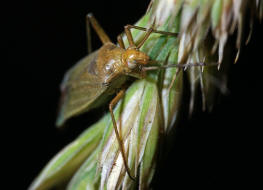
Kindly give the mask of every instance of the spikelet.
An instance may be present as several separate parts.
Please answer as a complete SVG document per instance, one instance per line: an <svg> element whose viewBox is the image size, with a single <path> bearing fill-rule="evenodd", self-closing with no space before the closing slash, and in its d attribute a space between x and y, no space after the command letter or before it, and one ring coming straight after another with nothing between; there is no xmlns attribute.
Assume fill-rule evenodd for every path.
<svg viewBox="0 0 263 190"><path fill-rule="evenodd" d="M236 50L232 50L238 55L242 44L244 21L245 15L250 15L250 30L252 30L254 16L263 17L263 1L255 0L153 0L147 12L135 25L149 27L155 19L155 29L179 33L178 37L165 36L153 33L143 46L141 50L149 55L152 59L160 61L164 64L171 63L175 64L182 63L219 63L217 67L187 67L186 71L189 79L191 92L190 107L190 114L193 110L196 91L200 87L202 91L203 108L212 108L217 89L223 92L228 92L225 86L227 77L227 68L229 64L225 64L224 54L229 36L236 32ZM181 98L183 88L182 84L183 70L175 68L150 72L145 79L135 81L128 89L124 97L114 109L114 114L121 129L121 134L128 159L128 164L133 174L138 180L139 189L149 189L155 172L161 137L165 137L175 125L180 110ZM134 189L138 187L136 182L129 178L125 170L122 158L111 121L110 115L107 114L99 121L85 131L51 160L31 185L28 190L46 190L66 183L69 190L105 189L109 190L120 189ZM136 43L143 37L144 32L133 29L132 34Z"/></svg>

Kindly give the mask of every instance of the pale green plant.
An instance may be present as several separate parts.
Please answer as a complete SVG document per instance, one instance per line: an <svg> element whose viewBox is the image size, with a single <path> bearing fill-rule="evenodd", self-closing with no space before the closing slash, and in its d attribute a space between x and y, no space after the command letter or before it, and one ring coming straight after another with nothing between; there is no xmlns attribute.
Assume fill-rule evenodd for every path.
<svg viewBox="0 0 263 190"><path fill-rule="evenodd" d="M149 72L145 79L135 81L128 89L124 97L113 110L123 138L124 147L128 156L128 164L132 172L138 178L138 184L127 176L109 114L105 115L100 121L91 126L72 142L57 154L47 165L31 185L29 190L45 190L67 183L67 190L102 189L145 189L149 188L155 172L160 144L160 137L165 137L175 125L180 108L183 85L183 70L178 68L170 68L168 69ZM237 55L242 44L241 38L244 25L244 19L246 12L251 12L251 23L255 14L262 18L263 10L263 1L232 0L154 0L146 13L135 25L149 27L155 19L156 29L179 33L179 37L165 36L153 33L140 50L150 55L151 59L160 61L164 64L171 63L176 64L206 62L206 64L218 62L219 67L189 67L185 69L189 78L191 94L190 113L193 109L196 90L201 87L202 92L203 108L212 107L217 89L225 91L224 85L227 74L227 63L223 62L225 45L229 36L237 31L236 51ZM144 32L133 29L132 34L136 42L143 37Z"/></svg>

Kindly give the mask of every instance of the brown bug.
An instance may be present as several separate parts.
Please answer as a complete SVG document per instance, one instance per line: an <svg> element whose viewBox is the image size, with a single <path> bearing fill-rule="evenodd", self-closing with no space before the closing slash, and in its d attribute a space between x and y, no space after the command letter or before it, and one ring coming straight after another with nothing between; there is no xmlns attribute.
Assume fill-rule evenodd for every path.
<svg viewBox="0 0 263 190"><path fill-rule="evenodd" d="M90 22L103 44L101 48L85 57L69 70L65 75L61 86L62 98L60 112L56 122L56 126L61 126L67 119L99 106L103 103L108 96L116 92L116 89L121 89L116 96L109 104L109 108L116 136L124 163L125 168L129 176L134 179L127 164L127 160L124 149L122 139L118 131L116 121L113 112L113 108L122 97L125 91L122 87L125 83L129 75L136 78L144 78L146 75L146 70L152 70L160 68L158 67L146 67L150 62L149 56L143 52L139 50L140 48L145 42L152 32L161 34L177 36L177 34L173 33L155 30L152 26L148 29L131 25L125 25L125 31L130 46L126 49L121 35L119 35L117 39L119 46L113 44L107 35L92 14L87 14L87 29L88 37L90 34L89 26ZM131 28L146 31L146 34L136 47L131 32ZM183 67L186 65L172 65L172 67ZM91 42L89 39L88 43L89 51L90 53ZM166 68L167 66L162 67Z"/></svg>

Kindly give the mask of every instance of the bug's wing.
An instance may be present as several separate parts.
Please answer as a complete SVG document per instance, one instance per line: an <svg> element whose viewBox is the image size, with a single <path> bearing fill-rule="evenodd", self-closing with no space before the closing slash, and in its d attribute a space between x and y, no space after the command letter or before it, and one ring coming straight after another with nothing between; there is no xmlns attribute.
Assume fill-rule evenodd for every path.
<svg viewBox="0 0 263 190"><path fill-rule="evenodd" d="M99 97L104 93L107 88L106 86L102 84L101 79L97 71L96 62L98 53L97 51L82 59L65 74L63 81L61 85L61 90L62 94L60 108L58 117L56 123L57 126L61 126L68 119L73 116L77 115L94 107L96 107L96 102Z"/></svg>

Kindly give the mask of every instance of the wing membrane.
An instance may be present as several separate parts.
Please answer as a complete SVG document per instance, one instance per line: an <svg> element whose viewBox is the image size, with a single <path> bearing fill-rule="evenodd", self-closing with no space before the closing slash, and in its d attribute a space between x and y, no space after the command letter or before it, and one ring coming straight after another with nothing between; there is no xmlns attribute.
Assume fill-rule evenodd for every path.
<svg viewBox="0 0 263 190"><path fill-rule="evenodd" d="M94 107L99 103L95 101L99 98L99 96L103 94L107 88L106 86L102 84L101 79L99 75L96 67L96 63L98 51L96 51L81 60L67 72L65 76L61 85L61 90L62 94L61 103L60 109L56 124L57 126L61 126L66 120L73 116L77 115Z"/></svg>

